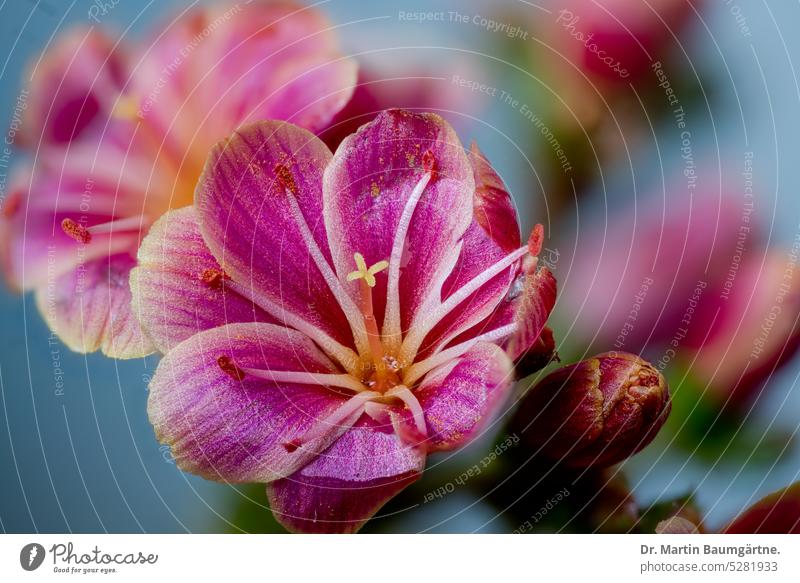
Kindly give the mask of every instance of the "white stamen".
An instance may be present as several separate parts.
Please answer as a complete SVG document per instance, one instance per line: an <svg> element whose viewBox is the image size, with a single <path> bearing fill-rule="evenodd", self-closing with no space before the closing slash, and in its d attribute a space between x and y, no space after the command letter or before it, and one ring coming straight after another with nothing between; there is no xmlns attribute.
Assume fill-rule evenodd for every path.
<svg viewBox="0 0 800 583"><path fill-rule="evenodd" d="M337 360L349 373L356 375L360 372L358 355L351 349L343 345L304 319L287 310L281 305L254 290L252 286L244 286L232 280L225 280L225 286L246 299L283 323L307 335L326 353Z"/></svg>
<svg viewBox="0 0 800 583"><path fill-rule="evenodd" d="M398 414L392 410L392 407L386 404L373 402L367 402L364 407L364 412L374 420L379 423L383 424L388 420L391 425L394 432L400 439L414 446L419 445L418 436L409 436L409 432L403 424Z"/></svg>
<svg viewBox="0 0 800 583"><path fill-rule="evenodd" d="M441 351L413 365L407 369L404 375L403 382L407 385L412 385L419 379L432 370L440 366L461 356L469 350L479 342L494 342L515 333L518 324L509 324L478 336L459 344Z"/></svg>
<svg viewBox="0 0 800 583"><path fill-rule="evenodd" d="M384 394L388 397L397 397L405 404L412 413L417 430L423 435L427 436L427 426L424 417L424 412L416 396L404 385L399 385L392 388Z"/></svg>
<svg viewBox="0 0 800 583"><path fill-rule="evenodd" d="M331 387L339 387L348 389L358 393L368 389L354 377L348 374L339 374L315 373L300 371L278 371L247 368L243 367L239 369L247 375L271 381L303 384L320 385Z"/></svg>
<svg viewBox="0 0 800 583"><path fill-rule="evenodd" d="M89 216L108 216L119 210L119 205L115 207L113 199L105 204L95 204L94 200L89 206L83 198L84 194L83 192L76 194L68 194L60 193L56 202L30 198L28 204L29 208L39 208L47 210L52 213L54 209L61 213L68 213L81 214Z"/></svg>
<svg viewBox="0 0 800 583"><path fill-rule="evenodd" d="M287 445L287 449L291 448L295 449L318 439L331 432L349 428L357 421L363 411L365 403L373 399L381 397L381 394L373 391L365 391L356 394L325 418L316 422L302 437L290 441Z"/></svg>
<svg viewBox="0 0 800 583"><path fill-rule="evenodd" d="M401 337L400 309L399 300L399 284L400 268L406 237L415 208L432 176L432 172L426 172L417 183L405 205L396 230L389 262L387 290L386 310L384 319L383 332L387 349L395 350L400 343Z"/></svg>
<svg viewBox="0 0 800 583"><path fill-rule="evenodd" d="M474 311L470 309L469 317L461 324L448 333L447 335L439 339L434 339L436 347L433 352L441 351L441 347L446 346L456 338L463 333L479 323L492 314L499 304L507 297L508 289L499 289L495 296L484 303L479 310Z"/></svg>
<svg viewBox="0 0 800 583"><path fill-rule="evenodd" d="M378 422L382 422L384 417L388 415L388 411L389 409L388 405L383 404L370 401L364 404L364 412L370 417L374 420Z"/></svg>
<svg viewBox="0 0 800 583"><path fill-rule="evenodd" d="M87 231L93 235L97 234L119 232L125 232L133 230L140 230L144 228L149 224L149 218L145 215L140 215L112 221L88 227Z"/></svg>
<svg viewBox="0 0 800 583"><path fill-rule="evenodd" d="M340 305L352 329L357 349L362 354L369 354L369 347L367 334L361 313L351 298L347 293L325 258L312 233L293 194L287 189L286 194L295 222L299 228L303 239L312 258L334 296Z"/></svg>
<svg viewBox="0 0 800 583"><path fill-rule="evenodd" d="M433 328L438 323L458 305L503 270L510 266L521 257L528 253L528 247L524 246L506 256L479 274L451 295L442 303L430 312L421 312L416 316L409 333L405 339L401 348L399 360L403 362L412 362L424 338Z"/></svg>
<svg viewBox="0 0 800 583"><path fill-rule="evenodd" d="M459 241L445 257L439 269L435 275L428 294L426 298L418 309L422 313L429 313L439 305L441 304L442 293L444 284L453 272L460 256L463 245L463 241Z"/></svg>

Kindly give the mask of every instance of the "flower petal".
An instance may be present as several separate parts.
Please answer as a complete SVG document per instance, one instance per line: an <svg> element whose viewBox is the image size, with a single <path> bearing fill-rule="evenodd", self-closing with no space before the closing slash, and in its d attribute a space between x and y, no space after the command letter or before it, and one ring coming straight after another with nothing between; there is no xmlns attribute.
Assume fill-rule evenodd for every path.
<svg viewBox="0 0 800 583"><path fill-rule="evenodd" d="M266 487L271 508L277 519L290 531L312 533L354 533L391 498L418 478L424 468L425 454L423 450L403 443L399 437L367 416L363 416L357 425L344 434L328 449L301 470L284 479L273 482Z"/></svg>
<svg viewBox="0 0 800 583"><path fill-rule="evenodd" d="M429 436L427 447L429 451L448 450L456 448L474 439L479 433L494 418L505 401L513 384L513 364L503 350L495 344L480 342L467 352L453 365L445 366L429 374L415 393L424 411Z"/></svg>
<svg viewBox="0 0 800 583"><path fill-rule="evenodd" d="M475 144L473 142L469 158L472 165L475 182L475 194L473 200L473 219L463 238L461 252L452 272L442 286L441 297L442 302L486 269L520 247L520 238L516 211L505 185ZM463 301L428 333L420 351L419 358L424 358L461 333L488 317L507 294L518 267L514 264L496 275Z"/></svg>
<svg viewBox="0 0 800 583"><path fill-rule="evenodd" d="M413 192L427 174L432 174L410 218L399 265L388 267L389 278L393 269L399 269L399 325L405 330L433 287L436 275L468 227L472 217L472 196L475 188L472 170L457 135L443 119L433 114L418 114L400 110L390 110L381 113L371 122L343 141L325 172L324 196L325 221L336 271L342 280L353 268L354 253L361 252L369 265L391 258L401 218ZM380 325L385 305L387 278L379 275L377 285L373 290L374 309ZM355 298L357 284L347 284Z"/></svg>
<svg viewBox="0 0 800 583"><path fill-rule="evenodd" d="M517 330L509 340L506 347L511 358L516 361L525 356L529 350L533 349L542 332L555 305L557 295L556 280L548 268L544 267L524 275L522 294L512 303L514 310L513 320L517 325Z"/></svg>
<svg viewBox="0 0 800 583"><path fill-rule="evenodd" d="M31 78L30 100L26 104L25 119L21 126L24 130L24 142L31 146L41 142L55 144L64 144L84 134L92 127L101 128L111 111L127 76L121 50L115 47L115 42L95 27L77 27L60 36L36 65Z"/></svg>
<svg viewBox="0 0 800 583"><path fill-rule="evenodd" d="M165 353L176 345L201 331L236 322L276 322L267 313L225 285L226 276L206 245L200 232L196 211L192 206L166 213L152 226L138 252L138 266L133 269L130 276L134 312L159 351Z"/></svg>
<svg viewBox="0 0 800 583"><path fill-rule="evenodd" d="M781 249L762 250L754 247L746 249L738 265L736 279L725 278L712 282L708 289L702 290L696 309L697 314L688 330L684 345L693 362L693 374L706 384L706 396L713 402L734 409L746 410L777 369L789 362L800 346L800 331L796 323L800 315L800 282L791 276L797 259L793 254Z"/></svg>
<svg viewBox="0 0 800 583"><path fill-rule="evenodd" d="M320 10L292 2L259 1L237 6L236 11L207 7L206 22L219 24L209 38L190 59L198 64L203 77L193 80L193 94L204 117L208 112L208 129L213 131L213 141L251 120L276 119L290 121L315 133L325 127L351 97L357 76L355 61L342 57L338 51L336 30ZM221 132L212 130L212 125L224 125ZM230 16L221 22L219 17L226 14Z"/></svg>
<svg viewBox="0 0 800 583"><path fill-rule="evenodd" d="M352 93L356 77L356 62L340 56L337 50L335 30L319 10L290 2L256 2L194 8L179 17L157 38L140 46L143 55L133 90L141 117L169 139L191 147L191 157L203 159L214 143L238 127L252 120L273 119L289 120L315 132L323 128L347 102Z"/></svg>
<svg viewBox="0 0 800 583"><path fill-rule="evenodd" d="M354 61L328 54L322 54L303 59L293 59L274 71L267 77L250 75L247 79L239 80L231 90L242 94L235 97L237 104L236 112L222 111L222 115L234 116L241 120L228 127L262 119L278 119L285 120L315 132L329 123L335 113L341 110L351 97L357 76L357 67Z"/></svg>
<svg viewBox="0 0 800 583"><path fill-rule="evenodd" d="M546 326L547 321L556 301L556 280L548 268L544 267L537 269L535 264L532 268L524 269L512 286L505 300L501 302L489 317L456 337L447 346L454 346L481 335L490 334L511 324L515 325L515 331L507 337L503 345L514 362L518 363L531 352L535 354L545 347L545 355L548 344L553 344L552 340L544 339L544 346L540 346L539 340Z"/></svg>
<svg viewBox="0 0 800 583"><path fill-rule="evenodd" d="M271 121L257 123L241 129L213 149L195 196L204 239L220 265L235 281L255 295L280 307L281 314L271 313L283 323L282 314L301 319L315 329L321 330L343 346L354 346L349 322L320 265L330 270L328 245L322 220L322 170L331 156L327 147L308 131L284 122Z"/></svg>
<svg viewBox="0 0 800 583"><path fill-rule="evenodd" d="M336 116L325 130L315 133L334 149L349 135L356 132L358 128L374 119L381 111L398 108L419 111L435 112L440 111L458 111L468 117L470 113L477 114L485 105L470 92L464 92L462 88L437 74L435 62L410 62L405 58L401 60L389 53L359 54L357 84L349 102ZM448 72L463 78L475 77L478 73L467 58L451 55L448 61Z"/></svg>
<svg viewBox="0 0 800 583"><path fill-rule="evenodd" d="M582 339L595 339L600 347L619 344L620 330L626 329L624 350L638 352L657 343L667 343L675 334L675 324L683 317L687 299L692 297L699 284L726 278L730 266L731 250L736 248L742 222L741 204L735 196L692 196L683 189L668 187L672 195L644 196L610 212L608 220L601 217L580 229L580 234L565 235L557 247L565 251L558 261L569 266L569 285L564 288L560 304L563 318L572 323ZM748 248L760 239L758 221L754 219L749 222ZM628 323L632 302L638 306L635 327ZM711 191L714 187L707 185L705 189Z"/></svg>
<svg viewBox="0 0 800 583"><path fill-rule="evenodd" d="M153 345L143 332L131 309L131 296L128 282L129 272L136 263L129 254L117 254L80 264L76 269L52 280L36 290L36 301L38 308L52 330L74 351L85 353L100 349L104 354L116 358L138 358L154 352Z"/></svg>
<svg viewBox="0 0 800 583"><path fill-rule="evenodd" d="M470 149L470 159L473 169L476 189L473 204L474 221L482 228L484 235L494 242L503 252L508 253L519 247L521 242L516 209L504 183L474 141Z"/></svg>
<svg viewBox="0 0 800 583"><path fill-rule="evenodd" d="M268 380L245 374L241 380L222 370L218 360L222 355L239 368L255 368L265 371L293 371L303 373L336 373L336 368L308 338L295 330L264 323L239 323L224 326L196 334L173 349L161 361L150 385L148 413L159 441L169 445L178 467L208 479L235 482L268 482L286 476L299 469L349 427L345 424L324 436L314 447L293 449L286 446L348 400L345 395L320 385Z"/></svg>
<svg viewBox="0 0 800 583"><path fill-rule="evenodd" d="M125 251L134 254L140 239L150 222L168 208L173 194L172 183L160 163L140 139L126 137L128 129L116 124L112 130L97 139L93 136L74 141L67 146L43 148L38 155L36 168L19 167L12 176L7 200L0 221L4 272L12 286L19 289L31 289L45 284L48 277L57 276L73 270L78 264ZM91 244L81 246L61 230L62 220L69 219L87 227L140 216L138 227L114 231L95 238Z"/></svg>

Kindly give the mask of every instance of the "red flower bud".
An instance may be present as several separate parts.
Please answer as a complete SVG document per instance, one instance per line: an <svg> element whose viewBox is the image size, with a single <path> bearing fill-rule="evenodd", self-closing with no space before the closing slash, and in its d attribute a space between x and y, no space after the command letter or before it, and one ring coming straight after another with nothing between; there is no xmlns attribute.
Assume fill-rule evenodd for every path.
<svg viewBox="0 0 800 583"><path fill-rule="evenodd" d="M560 368L543 379L525 396L514 423L528 445L547 457L573 467L608 466L624 460L650 443L666 420L671 407L668 388L664 377L651 365L637 356L619 352L608 352L578 363Z"/></svg>

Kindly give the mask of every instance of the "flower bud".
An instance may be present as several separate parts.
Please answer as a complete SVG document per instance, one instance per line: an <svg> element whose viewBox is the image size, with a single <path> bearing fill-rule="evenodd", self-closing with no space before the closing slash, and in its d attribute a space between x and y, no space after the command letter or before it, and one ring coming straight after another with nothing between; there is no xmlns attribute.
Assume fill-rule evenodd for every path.
<svg viewBox="0 0 800 583"><path fill-rule="evenodd" d="M676 515L660 522L656 525L655 532L658 534L699 534L699 529L697 525L685 518Z"/></svg>
<svg viewBox="0 0 800 583"><path fill-rule="evenodd" d="M624 460L650 443L666 420L670 410L669 391L664 377L651 365L637 356L619 352L608 352L578 363L560 368L543 379L526 395L514 420L514 424L526 443L543 455L571 467L608 466Z"/></svg>

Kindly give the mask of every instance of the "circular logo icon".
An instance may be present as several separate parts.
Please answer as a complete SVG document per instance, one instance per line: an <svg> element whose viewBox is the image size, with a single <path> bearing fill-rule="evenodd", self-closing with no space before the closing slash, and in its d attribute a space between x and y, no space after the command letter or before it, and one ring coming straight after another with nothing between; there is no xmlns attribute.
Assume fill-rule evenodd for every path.
<svg viewBox="0 0 800 583"><path fill-rule="evenodd" d="M27 571L33 571L40 567L45 558L45 550L43 546L37 543L29 543L23 547L20 553L20 563L23 569Z"/></svg>

